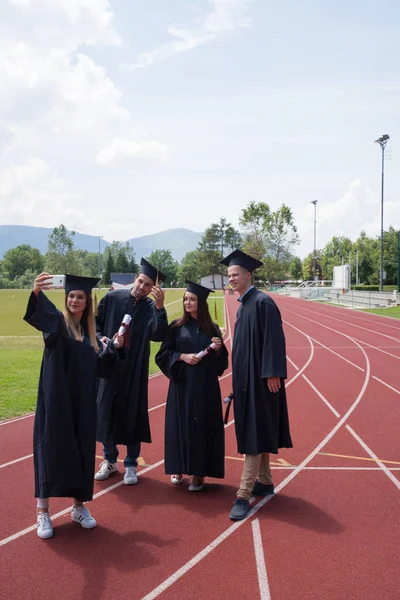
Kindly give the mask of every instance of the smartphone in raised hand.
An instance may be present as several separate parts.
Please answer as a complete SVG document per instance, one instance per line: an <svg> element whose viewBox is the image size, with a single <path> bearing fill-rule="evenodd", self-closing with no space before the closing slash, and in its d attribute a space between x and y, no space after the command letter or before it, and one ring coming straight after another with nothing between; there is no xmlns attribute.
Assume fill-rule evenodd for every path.
<svg viewBox="0 0 400 600"><path fill-rule="evenodd" d="M54 275L50 277L49 278L47 283L45 284L52 288L65 288L65 275Z"/></svg>

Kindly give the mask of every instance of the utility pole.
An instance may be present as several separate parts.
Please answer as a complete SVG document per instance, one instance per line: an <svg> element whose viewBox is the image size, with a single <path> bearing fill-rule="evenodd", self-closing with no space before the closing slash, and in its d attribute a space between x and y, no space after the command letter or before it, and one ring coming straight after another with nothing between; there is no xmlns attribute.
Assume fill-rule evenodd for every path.
<svg viewBox="0 0 400 600"><path fill-rule="evenodd" d="M102 275L101 272L101 257L100 240L104 237L102 236L97 236L98 238L98 275L100 279Z"/></svg>
<svg viewBox="0 0 400 600"><path fill-rule="evenodd" d="M314 241L313 260L313 280L315 283L316 279L316 213L318 200L311 201L311 202L314 206Z"/></svg>

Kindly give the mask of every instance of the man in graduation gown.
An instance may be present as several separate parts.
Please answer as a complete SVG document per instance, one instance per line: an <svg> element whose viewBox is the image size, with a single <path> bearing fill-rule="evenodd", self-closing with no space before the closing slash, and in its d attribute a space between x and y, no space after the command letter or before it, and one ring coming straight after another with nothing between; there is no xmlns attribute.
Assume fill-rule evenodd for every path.
<svg viewBox="0 0 400 600"><path fill-rule="evenodd" d="M127 453L124 463L125 471L124 482L129 485L137 483L136 471L141 442L151 442L151 438L148 411L148 375L150 351L150 341L162 341L168 329L167 315L164 306L164 292L157 283L164 281L167 277L142 258L139 273L131 289L121 289L110 292L100 301L96 320L98 336L102 339L110 338L119 328L126 313L132 317L128 331L125 335L125 360L120 361L109 379L100 379L97 402L98 414L97 440L103 443L104 460L95 476L96 480L104 480L117 471L118 443L127 446ZM151 293L156 301L147 297Z"/></svg>
<svg viewBox="0 0 400 600"><path fill-rule="evenodd" d="M270 453L277 454L280 447L292 448L284 382L287 375L285 340L280 312L271 297L252 286L252 272L264 264L237 249L220 262L228 267L229 283L234 291L238 292L241 305L238 310L234 334L232 357L233 402L238 452L245 455L244 466L239 489L230 516L234 520L239 520L245 517L250 508L249 501L252 496L274 494L269 456Z"/></svg>

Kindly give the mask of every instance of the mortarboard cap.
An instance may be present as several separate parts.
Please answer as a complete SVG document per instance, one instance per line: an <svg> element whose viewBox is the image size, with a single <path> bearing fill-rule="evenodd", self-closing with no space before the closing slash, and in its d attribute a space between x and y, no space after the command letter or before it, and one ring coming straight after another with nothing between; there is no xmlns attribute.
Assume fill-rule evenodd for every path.
<svg viewBox="0 0 400 600"><path fill-rule="evenodd" d="M209 294L214 292L214 290L193 282L189 280L184 280L187 285L187 291L196 295L199 299L203 300L207 299Z"/></svg>
<svg viewBox="0 0 400 600"><path fill-rule="evenodd" d="M251 273L255 270L264 264L260 261L245 253L240 250L236 249L222 260L221 263L227 266L238 265L245 269Z"/></svg>
<svg viewBox="0 0 400 600"><path fill-rule="evenodd" d="M80 290L84 291L88 295L90 295L93 288L97 286L101 278L97 277L85 277L66 274L65 291L66 294L72 291Z"/></svg>
<svg viewBox="0 0 400 600"><path fill-rule="evenodd" d="M166 275L164 274L155 267L149 263L146 259L142 258L140 264L140 273L141 273L151 278L156 285L160 282L164 282L166 279Z"/></svg>

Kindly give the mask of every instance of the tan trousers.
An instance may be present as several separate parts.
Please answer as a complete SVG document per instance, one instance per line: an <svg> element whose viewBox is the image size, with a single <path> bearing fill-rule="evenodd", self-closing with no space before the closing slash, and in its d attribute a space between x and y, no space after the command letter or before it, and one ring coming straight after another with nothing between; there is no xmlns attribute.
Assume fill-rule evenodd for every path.
<svg viewBox="0 0 400 600"><path fill-rule="evenodd" d="M239 489L237 492L237 497L249 501L252 495L252 491L258 475L259 482L266 485L272 484L272 475L270 465L270 457L269 453L263 453L258 455L245 455L243 471Z"/></svg>

